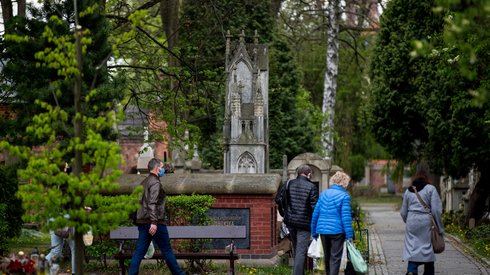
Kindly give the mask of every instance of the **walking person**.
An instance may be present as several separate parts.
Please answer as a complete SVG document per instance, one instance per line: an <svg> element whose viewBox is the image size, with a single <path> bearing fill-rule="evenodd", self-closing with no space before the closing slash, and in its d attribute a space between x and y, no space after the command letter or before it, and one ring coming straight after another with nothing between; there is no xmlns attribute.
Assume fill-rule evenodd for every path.
<svg viewBox="0 0 490 275"><path fill-rule="evenodd" d="M63 255L64 242L67 241L70 249L71 255L71 273L75 275L75 244L73 238L70 238L70 235L68 233L70 229L63 229L59 230L49 230L50 235L51 247L50 252L46 256L46 263L50 269L57 265L58 270L60 265L56 262L61 262ZM48 222L55 221L51 217ZM67 219L69 219L69 215L63 216ZM58 232L62 233L64 234L59 234Z"/></svg>
<svg viewBox="0 0 490 275"><path fill-rule="evenodd" d="M61 262L63 255L63 250L65 241L67 242L70 249L71 254L71 273L74 274L75 272L75 243L71 235L72 229L70 228L64 228L56 230L51 229L49 230L50 236L51 245L50 252L46 256L46 262L49 268L59 269L59 264L55 262ZM63 170L65 174L70 174L72 169L66 161ZM60 187L65 193L67 188L67 183L61 185ZM70 217L67 213L64 216L65 219L69 219ZM53 222L54 218L48 219L48 223Z"/></svg>
<svg viewBox="0 0 490 275"><path fill-rule="evenodd" d="M171 247L169 235L165 219L165 214L166 194L160 181L160 177L164 175L163 163L160 159L152 158L148 164L148 169L151 173L141 183L144 189L142 197L140 202L141 206L136 215L136 223L138 227L139 234L136 249L131 260L129 275L134 275L139 273L141 261L145 255L152 240L160 249L166 263L172 274L184 274L178 265L177 261Z"/></svg>
<svg viewBox="0 0 490 275"><path fill-rule="evenodd" d="M324 258L326 270L326 274L331 275L335 275L339 274L344 244L346 239L353 240L351 205L351 199L349 195L346 191L350 181L350 177L343 172L339 171L330 178L330 188L322 192L318 202L313 213L311 224L311 235L316 239L320 235L324 253Z"/></svg>
<svg viewBox="0 0 490 275"><path fill-rule="evenodd" d="M406 274L411 275L418 274L418 265L424 265L424 275L433 275L435 271L434 268L435 255L432 248L431 239L432 217L433 217L439 229L439 233L443 235L442 210L442 203L436 189L429 181L429 175L427 167L419 164L416 174L413 179L412 186L408 188L404 194L402 206L400 212L402 218L406 225L404 246L403 253L403 260L408 261L407 272ZM413 188L415 188L421 198L430 209L431 213L428 212L417 196Z"/></svg>
<svg viewBox="0 0 490 275"><path fill-rule="evenodd" d="M304 275L304 268L308 247L310 240L310 229L311 217L315 207L318 197L318 188L311 182L312 170L308 165L302 165L297 168L297 178L289 181L288 190L288 207L284 217L284 221L290 232L290 236L292 243L294 260L293 275Z"/></svg>

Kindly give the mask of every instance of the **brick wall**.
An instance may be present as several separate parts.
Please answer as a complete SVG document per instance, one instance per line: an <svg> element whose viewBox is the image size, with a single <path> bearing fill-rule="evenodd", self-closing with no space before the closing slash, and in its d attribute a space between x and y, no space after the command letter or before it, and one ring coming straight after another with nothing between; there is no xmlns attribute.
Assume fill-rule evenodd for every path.
<svg viewBox="0 0 490 275"><path fill-rule="evenodd" d="M277 220L276 207L273 194L257 195L250 195L239 194L235 195L215 195L216 200L213 207L218 208L250 208L250 230L249 234L250 238L250 249L238 249L238 252L241 257L245 259L249 258L256 259L267 259L271 258L276 254L275 247L277 244L277 226L275 222Z"/></svg>
<svg viewBox="0 0 490 275"><path fill-rule="evenodd" d="M370 171L369 176L370 174L369 183L370 185L376 189L386 186L386 178L384 173L383 170L388 161L384 160L372 160L369 165Z"/></svg>
<svg viewBox="0 0 490 275"><path fill-rule="evenodd" d="M142 141L132 140L119 140L119 144L121 148L121 152L122 158L124 162L121 168L123 171L123 173L131 174L135 174L137 172L136 167L137 169L137 163L140 149L143 144Z"/></svg>

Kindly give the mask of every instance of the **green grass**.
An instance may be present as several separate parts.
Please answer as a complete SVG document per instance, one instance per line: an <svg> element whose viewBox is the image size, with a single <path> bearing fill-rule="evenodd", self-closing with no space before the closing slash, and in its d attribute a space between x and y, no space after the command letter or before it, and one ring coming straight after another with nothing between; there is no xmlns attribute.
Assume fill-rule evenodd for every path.
<svg viewBox="0 0 490 275"><path fill-rule="evenodd" d="M461 213L444 213L443 216L444 228L446 232L451 234L459 238L463 242L474 250L478 255L478 257L485 258L490 261L490 224L486 224L478 226L471 230L464 228L460 227L458 219L463 219L463 216L457 216ZM471 251L464 251L468 253Z"/></svg>
<svg viewBox="0 0 490 275"><path fill-rule="evenodd" d="M356 200L360 203L388 203L401 204L402 200L402 196L397 195L385 194L378 194L380 195L369 197L355 197Z"/></svg>
<svg viewBox="0 0 490 275"><path fill-rule="evenodd" d="M25 254L29 254L35 247L42 253L47 254L50 247L50 237L49 233L45 233L30 229L22 229L21 235L17 238L10 240L9 245L11 253L17 253L22 250Z"/></svg>
<svg viewBox="0 0 490 275"><path fill-rule="evenodd" d="M379 194L379 195L367 197L366 196L360 197L355 197L354 199L360 204L376 204L385 203L394 204L396 209L400 209L402 204L403 199L402 196L398 195L386 194Z"/></svg>

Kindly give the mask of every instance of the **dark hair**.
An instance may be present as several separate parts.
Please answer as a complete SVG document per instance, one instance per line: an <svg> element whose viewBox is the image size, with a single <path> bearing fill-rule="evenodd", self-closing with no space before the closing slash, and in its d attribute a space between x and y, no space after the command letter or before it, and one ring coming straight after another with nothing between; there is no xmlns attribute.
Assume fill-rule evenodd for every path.
<svg viewBox="0 0 490 275"><path fill-rule="evenodd" d="M429 169L428 165L424 164L425 163L421 163L416 166L416 173L414 177L413 176L413 181L417 180L421 180L427 183L430 183L429 178L430 172L429 174Z"/></svg>
<svg viewBox="0 0 490 275"><path fill-rule="evenodd" d="M153 158L149 161L148 166L148 170L151 171L156 167L162 163L162 161L156 158Z"/></svg>
<svg viewBox="0 0 490 275"><path fill-rule="evenodd" d="M302 175L300 174L307 175L309 174L313 172L312 171L311 167L305 164L301 165L297 168L297 175Z"/></svg>

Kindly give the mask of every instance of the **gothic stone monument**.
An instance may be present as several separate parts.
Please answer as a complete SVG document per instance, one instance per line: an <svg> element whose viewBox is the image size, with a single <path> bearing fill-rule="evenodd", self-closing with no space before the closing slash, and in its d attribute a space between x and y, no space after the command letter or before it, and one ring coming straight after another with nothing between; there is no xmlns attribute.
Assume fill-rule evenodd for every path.
<svg viewBox="0 0 490 275"><path fill-rule="evenodd" d="M226 46L226 61L225 65L226 71L226 99L223 135L224 145L224 173L268 173L268 90L268 50L267 45L258 43L258 37L255 33L254 43L245 43L244 32L242 31L238 42L230 42L231 36L228 31Z"/></svg>
<svg viewBox="0 0 490 275"><path fill-rule="evenodd" d="M253 43L246 44L243 30L237 41L232 43L230 34L227 35L226 50L226 101L224 131L225 158L224 163L224 173L219 174L199 169L192 169L186 172L166 174L161 180L168 195L181 195L204 194L213 196L216 200L208 214L215 224L222 224L245 225L247 229L247 238L235 241L236 246L241 259L273 259L276 254L277 234L277 213L274 197L281 180L281 175L269 173L268 162L268 53L266 45L258 44L258 38L256 34ZM127 174L119 179L121 189L115 192L126 194L131 192L147 175ZM217 251L223 251L225 245L216 244ZM184 166L184 157L179 165ZM171 159L176 164L178 159Z"/></svg>

